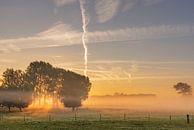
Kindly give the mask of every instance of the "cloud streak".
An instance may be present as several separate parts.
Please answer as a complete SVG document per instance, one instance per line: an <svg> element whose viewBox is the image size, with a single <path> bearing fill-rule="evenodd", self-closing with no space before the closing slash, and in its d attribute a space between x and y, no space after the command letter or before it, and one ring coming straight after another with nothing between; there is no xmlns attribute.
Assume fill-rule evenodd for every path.
<svg viewBox="0 0 194 130"><path fill-rule="evenodd" d="M179 79L192 79L194 78L192 73L185 75L184 74L185 70L185 66L183 65L188 65L190 66L194 64L194 61L170 61L172 62L166 61L143 61L123 60L96 60L94 61L90 61L89 63L88 74L92 81L100 81L113 80L117 81L121 80L125 80L130 82L134 80L144 80L146 79L153 80L174 79L176 80ZM69 63L65 62L65 63L56 64L56 66L59 66L65 68L69 68L74 71L80 73L82 73L83 69L80 69L81 62L73 62ZM174 68L174 64L176 66L182 66L178 71Z"/></svg>
<svg viewBox="0 0 194 130"><path fill-rule="evenodd" d="M88 34L89 40L89 42L102 42L115 41L136 40L155 39L163 38L176 37L192 35L194 34L194 26L192 25L162 25L160 26L141 27L134 27L114 30L100 31L92 32Z"/></svg>
<svg viewBox="0 0 194 130"><path fill-rule="evenodd" d="M194 25L162 25L158 26L138 27L129 27L121 29L110 30L102 31L87 32L88 42L91 43L100 43L115 42L119 41L118 44L122 41L140 41L153 39L170 38L182 37L186 36L190 36L194 35ZM82 32L73 28L69 25L63 24L65 23L58 22L52 27L48 29L33 36L16 38L14 39L0 39L0 52L20 51L21 49L34 48L52 47L59 46L67 46L77 44L82 44L81 38L82 36Z"/></svg>

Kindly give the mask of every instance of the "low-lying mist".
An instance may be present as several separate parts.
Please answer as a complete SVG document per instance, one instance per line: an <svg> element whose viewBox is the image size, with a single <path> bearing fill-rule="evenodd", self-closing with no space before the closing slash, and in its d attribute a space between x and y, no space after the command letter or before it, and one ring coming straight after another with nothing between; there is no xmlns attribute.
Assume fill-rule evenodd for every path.
<svg viewBox="0 0 194 130"><path fill-rule="evenodd" d="M171 112L178 111L186 111L184 112L190 111L194 111L194 97L190 96L184 96L168 98L162 97L158 97L154 95L137 95L135 96L90 96L84 103L84 107L90 108L103 109L126 109L130 110L147 111L173 111Z"/></svg>

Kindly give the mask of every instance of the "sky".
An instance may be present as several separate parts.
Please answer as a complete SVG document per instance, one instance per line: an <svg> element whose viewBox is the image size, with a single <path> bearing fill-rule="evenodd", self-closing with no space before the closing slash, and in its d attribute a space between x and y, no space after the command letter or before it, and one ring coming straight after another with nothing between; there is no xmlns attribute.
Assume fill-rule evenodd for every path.
<svg viewBox="0 0 194 130"><path fill-rule="evenodd" d="M178 96L172 86L179 82L186 82L194 87L194 42L194 0L82 0L84 4L85 17L88 23L87 28L87 37L86 41L88 49L88 68L87 73L92 83L92 87L90 95L104 95L117 93L125 93L129 94L136 93L142 93L155 94L158 96ZM31 61L42 60L48 62L55 66L74 71L84 75L84 49L82 43L82 36L83 32L82 27L82 18L79 0L0 0L0 75L8 68L23 69L24 71Z"/></svg>

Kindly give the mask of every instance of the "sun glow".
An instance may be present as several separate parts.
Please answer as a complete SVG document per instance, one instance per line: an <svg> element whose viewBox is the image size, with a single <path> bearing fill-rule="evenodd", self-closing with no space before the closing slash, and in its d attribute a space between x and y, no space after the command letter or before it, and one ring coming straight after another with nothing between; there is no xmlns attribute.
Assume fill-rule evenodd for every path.
<svg viewBox="0 0 194 130"><path fill-rule="evenodd" d="M57 92L55 91L51 93L50 93L43 88L42 89L42 86L40 90L42 91L37 91L37 88L35 88L34 94L32 98L32 102L29 106L29 109L46 109L44 110L57 109L64 108L64 105L63 105Z"/></svg>
<svg viewBox="0 0 194 130"><path fill-rule="evenodd" d="M53 109L57 108L56 109L60 108L64 108L63 104L61 102L58 98L48 95L43 95L45 96L40 96L33 99L32 103L29 105L29 109L43 109L48 110Z"/></svg>

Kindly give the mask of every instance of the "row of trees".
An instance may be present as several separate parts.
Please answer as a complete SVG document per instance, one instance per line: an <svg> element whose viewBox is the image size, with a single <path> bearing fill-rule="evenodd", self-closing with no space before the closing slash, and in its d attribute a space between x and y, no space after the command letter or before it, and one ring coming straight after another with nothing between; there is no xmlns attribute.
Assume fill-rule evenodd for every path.
<svg viewBox="0 0 194 130"><path fill-rule="evenodd" d="M91 85L89 78L79 74L59 68L54 67L50 64L42 61L38 62L39 61L37 61L30 63L30 64L25 71L20 70L8 69L3 73L3 82L1 86L0 87L0 104L1 106L5 106L9 108L14 107L21 109L28 106L32 101L32 96L37 97L42 95L46 95L54 93L58 94L59 98L63 103L65 107L70 107L73 109L77 108L77 107L81 106L81 102L86 99L87 99L89 91L90 91Z"/></svg>

